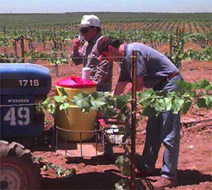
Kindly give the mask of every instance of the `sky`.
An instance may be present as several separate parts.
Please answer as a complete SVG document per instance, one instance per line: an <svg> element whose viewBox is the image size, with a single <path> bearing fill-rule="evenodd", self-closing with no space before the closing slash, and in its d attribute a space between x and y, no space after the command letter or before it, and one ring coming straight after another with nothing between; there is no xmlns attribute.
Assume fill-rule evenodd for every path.
<svg viewBox="0 0 212 190"><path fill-rule="evenodd" d="M183 12L187 12L191 13L194 12L212 12L212 0L0 0L0 13L53 13L76 12L176 12L174 13Z"/></svg>

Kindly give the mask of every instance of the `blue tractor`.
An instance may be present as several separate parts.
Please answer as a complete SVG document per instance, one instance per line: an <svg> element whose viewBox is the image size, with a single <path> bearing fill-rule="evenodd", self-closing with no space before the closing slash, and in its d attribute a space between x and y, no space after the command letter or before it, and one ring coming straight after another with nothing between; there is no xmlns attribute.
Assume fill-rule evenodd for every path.
<svg viewBox="0 0 212 190"><path fill-rule="evenodd" d="M36 105L44 100L51 88L51 78L49 69L39 65L22 63L14 64L0 63L0 189L5 189L9 190L16 189L40 189L40 169L36 161L32 156L31 151L27 149L32 141L42 135L44 128L44 114L38 111Z"/></svg>

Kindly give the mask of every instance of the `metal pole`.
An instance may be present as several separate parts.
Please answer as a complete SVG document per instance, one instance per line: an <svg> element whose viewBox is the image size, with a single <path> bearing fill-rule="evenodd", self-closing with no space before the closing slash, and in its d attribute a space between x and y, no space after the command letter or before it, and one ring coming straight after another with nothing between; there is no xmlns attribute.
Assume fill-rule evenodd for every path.
<svg viewBox="0 0 212 190"><path fill-rule="evenodd" d="M22 57L22 61L24 64L25 60L24 49L24 36L22 36L20 40L21 51Z"/></svg>
<svg viewBox="0 0 212 190"><path fill-rule="evenodd" d="M132 52L132 104L132 112L131 117L132 121L131 132L131 185L130 189L133 190L135 189L135 156L136 150L135 146L136 130L136 85L137 87L136 82L137 64L137 52L138 51L134 50Z"/></svg>
<svg viewBox="0 0 212 190"><path fill-rule="evenodd" d="M170 42L169 48L170 56L172 54L173 46L172 47L173 43L172 45L173 41L173 39L174 38L170 37L170 41L169 44Z"/></svg>

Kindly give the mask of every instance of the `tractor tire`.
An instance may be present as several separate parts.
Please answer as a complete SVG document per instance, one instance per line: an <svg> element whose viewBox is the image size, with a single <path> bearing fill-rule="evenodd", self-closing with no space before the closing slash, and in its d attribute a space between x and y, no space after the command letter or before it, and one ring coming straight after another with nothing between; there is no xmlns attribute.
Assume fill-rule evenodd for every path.
<svg viewBox="0 0 212 190"><path fill-rule="evenodd" d="M33 159L31 152L22 145L16 142L9 143L6 141L0 141L0 189L10 190L31 189L40 189L40 182L41 180L40 169L37 162Z"/></svg>

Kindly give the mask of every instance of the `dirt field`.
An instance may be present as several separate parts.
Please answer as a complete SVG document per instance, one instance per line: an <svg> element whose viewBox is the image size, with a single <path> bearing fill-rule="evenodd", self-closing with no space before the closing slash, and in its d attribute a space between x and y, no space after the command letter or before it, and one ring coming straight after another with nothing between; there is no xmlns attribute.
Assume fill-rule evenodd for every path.
<svg viewBox="0 0 212 190"><path fill-rule="evenodd" d="M186 115L182 115L182 119L181 142L179 162L178 167L178 187L172 188L177 190L186 189L205 190L212 189L212 127L211 129L212 121L212 110L197 109L192 107L192 108ZM42 168L42 189L114 189L114 185L120 178L119 171L115 165L113 160L100 156L88 158L87 157L83 159L74 157L65 158L64 155L57 152L34 152L34 156L42 156L45 162L52 163L57 166L61 166L64 168L76 168L76 176L65 178L58 177L55 173L50 170L44 171ZM212 82L212 62L184 61L182 65L182 74L186 81L197 81L204 78ZM74 66L69 64L64 66L59 66L59 78L53 75L52 88L55 89L55 82L60 78L72 75L73 76L81 76L81 66ZM141 133L145 128L145 121L142 121L138 128L141 132L137 134L137 152L141 154L142 152L145 139L145 134ZM114 69L113 87L118 79L118 68L115 64ZM157 163L157 169L160 170L162 161L162 154L163 148L162 146ZM121 149L118 147L114 147L115 156L121 153ZM50 67L47 62L42 64ZM89 154L89 149L85 152ZM158 175L154 178L157 179Z"/></svg>

